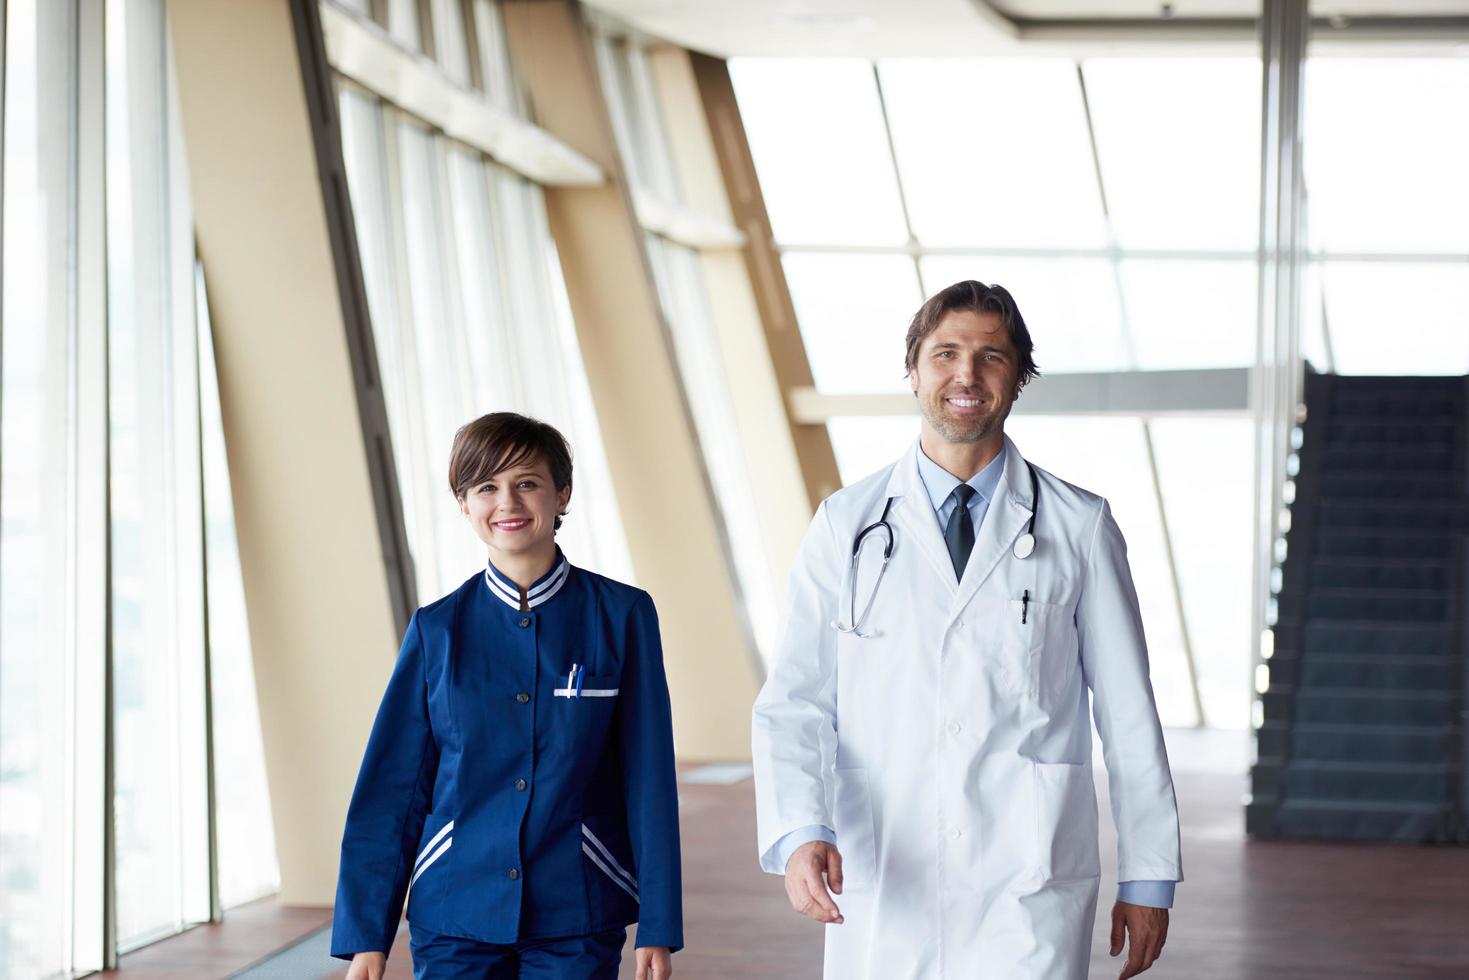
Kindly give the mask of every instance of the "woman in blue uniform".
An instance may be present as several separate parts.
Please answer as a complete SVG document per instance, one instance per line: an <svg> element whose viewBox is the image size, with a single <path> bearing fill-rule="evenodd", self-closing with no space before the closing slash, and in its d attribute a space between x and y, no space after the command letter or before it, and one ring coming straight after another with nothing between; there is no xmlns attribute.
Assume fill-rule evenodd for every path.
<svg viewBox="0 0 1469 980"><path fill-rule="evenodd" d="M570 448L556 428L521 415L495 412L465 425L455 436L448 479L465 518L488 549L489 565L451 593L414 613L374 725L350 805L343 840L331 954L352 961L348 980L380 980L406 896L415 977L591 980L616 979L627 925L637 921L637 980L664 980L671 976L670 953L682 947L680 856L670 710L655 608L649 594L568 564L554 540L572 491Z"/></svg>

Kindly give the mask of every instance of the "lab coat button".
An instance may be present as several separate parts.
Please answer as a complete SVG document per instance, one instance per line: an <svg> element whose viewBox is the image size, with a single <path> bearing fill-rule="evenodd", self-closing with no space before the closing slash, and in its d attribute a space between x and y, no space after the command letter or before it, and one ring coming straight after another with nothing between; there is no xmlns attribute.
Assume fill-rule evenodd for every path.
<svg viewBox="0 0 1469 980"><path fill-rule="evenodd" d="M522 617L519 621L518 625L523 628L530 626L532 620L528 617Z"/></svg>
<svg viewBox="0 0 1469 980"><path fill-rule="evenodd" d="M952 840L958 840L961 836L961 830L957 827L950 827L948 831L948 837Z"/></svg>
<svg viewBox="0 0 1469 980"><path fill-rule="evenodd" d="M957 721L952 721L947 725L947 730L950 735L957 735L961 730L961 726Z"/></svg>
<svg viewBox="0 0 1469 980"><path fill-rule="evenodd" d="M530 695L525 692L519 692L515 697L517 702L524 705L530 701Z"/></svg>
<svg viewBox="0 0 1469 980"><path fill-rule="evenodd" d="M519 870L516 868L512 868L507 871L507 875L509 879L514 880L519 879Z"/></svg>
<svg viewBox="0 0 1469 980"><path fill-rule="evenodd" d="M523 791L527 788L527 783L525 779L521 778L515 781L515 788L519 791Z"/></svg>

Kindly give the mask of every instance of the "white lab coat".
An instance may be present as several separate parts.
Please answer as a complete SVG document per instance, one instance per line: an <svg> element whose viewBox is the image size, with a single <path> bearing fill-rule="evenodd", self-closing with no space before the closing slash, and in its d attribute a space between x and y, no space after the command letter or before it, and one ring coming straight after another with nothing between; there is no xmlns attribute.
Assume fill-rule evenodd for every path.
<svg viewBox="0 0 1469 980"><path fill-rule="evenodd" d="M760 857L765 870L780 873L773 847L786 833L813 824L833 828L843 861L844 890L836 899L846 922L826 927L826 980L891 980L943 978L1085 978L1100 878L1087 689L1103 745L1119 842L1120 880L1182 880L1175 796L1150 683L1142 622L1120 532L1104 499L1037 469L1041 497L1034 554L1021 561L1011 551L1033 511L1027 464L1007 436L1004 471L959 583L916 464L917 442L898 462L833 495L819 507L795 562L779 650L752 714ZM880 630L872 640L834 631L834 618L847 625L852 543L860 529L877 520L889 496L896 545L864 631ZM859 613L881 565L880 533L866 543L856 587Z"/></svg>

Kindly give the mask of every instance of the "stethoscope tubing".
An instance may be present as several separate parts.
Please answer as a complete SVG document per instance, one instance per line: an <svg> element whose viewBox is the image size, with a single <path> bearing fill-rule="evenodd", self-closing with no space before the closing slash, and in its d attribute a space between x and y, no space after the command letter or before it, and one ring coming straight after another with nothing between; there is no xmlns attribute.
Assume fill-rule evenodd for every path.
<svg viewBox="0 0 1469 980"><path fill-rule="evenodd" d="M880 636L878 631L863 632L862 628L874 603L895 545L895 533L887 518L896 497L888 496L882 513L877 521L862 528L854 538L851 557L850 582L848 587L849 607L848 626L842 626L839 620L834 620L829 624L835 631L851 634L864 639ZM886 533L886 540L883 548L882 559L875 582L860 616L856 612L856 589L861 549L865 538L880 529ZM1012 552L1017 559L1025 559L1034 553L1036 542L1034 531L1039 502L1039 484L1034 466L1027 461L1032 487L1032 499L1031 514L1024 533L1017 539Z"/></svg>

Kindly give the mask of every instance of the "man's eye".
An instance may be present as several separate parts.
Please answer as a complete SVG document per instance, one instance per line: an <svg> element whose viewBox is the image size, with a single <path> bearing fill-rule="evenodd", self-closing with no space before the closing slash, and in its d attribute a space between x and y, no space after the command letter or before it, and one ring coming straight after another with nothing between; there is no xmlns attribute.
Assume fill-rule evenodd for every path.
<svg viewBox="0 0 1469 980"><path fill-rule="evenodd" d="M519 485L520 488L527 489L533 489L538 485L533 481L522 481Z"/></svg>
<svg viewBox="0 0 1469 980"><path fill-rule="evenodd" d="M494 484L485 484L480 487L480 492L493 492L494 488Z"/></svg>

